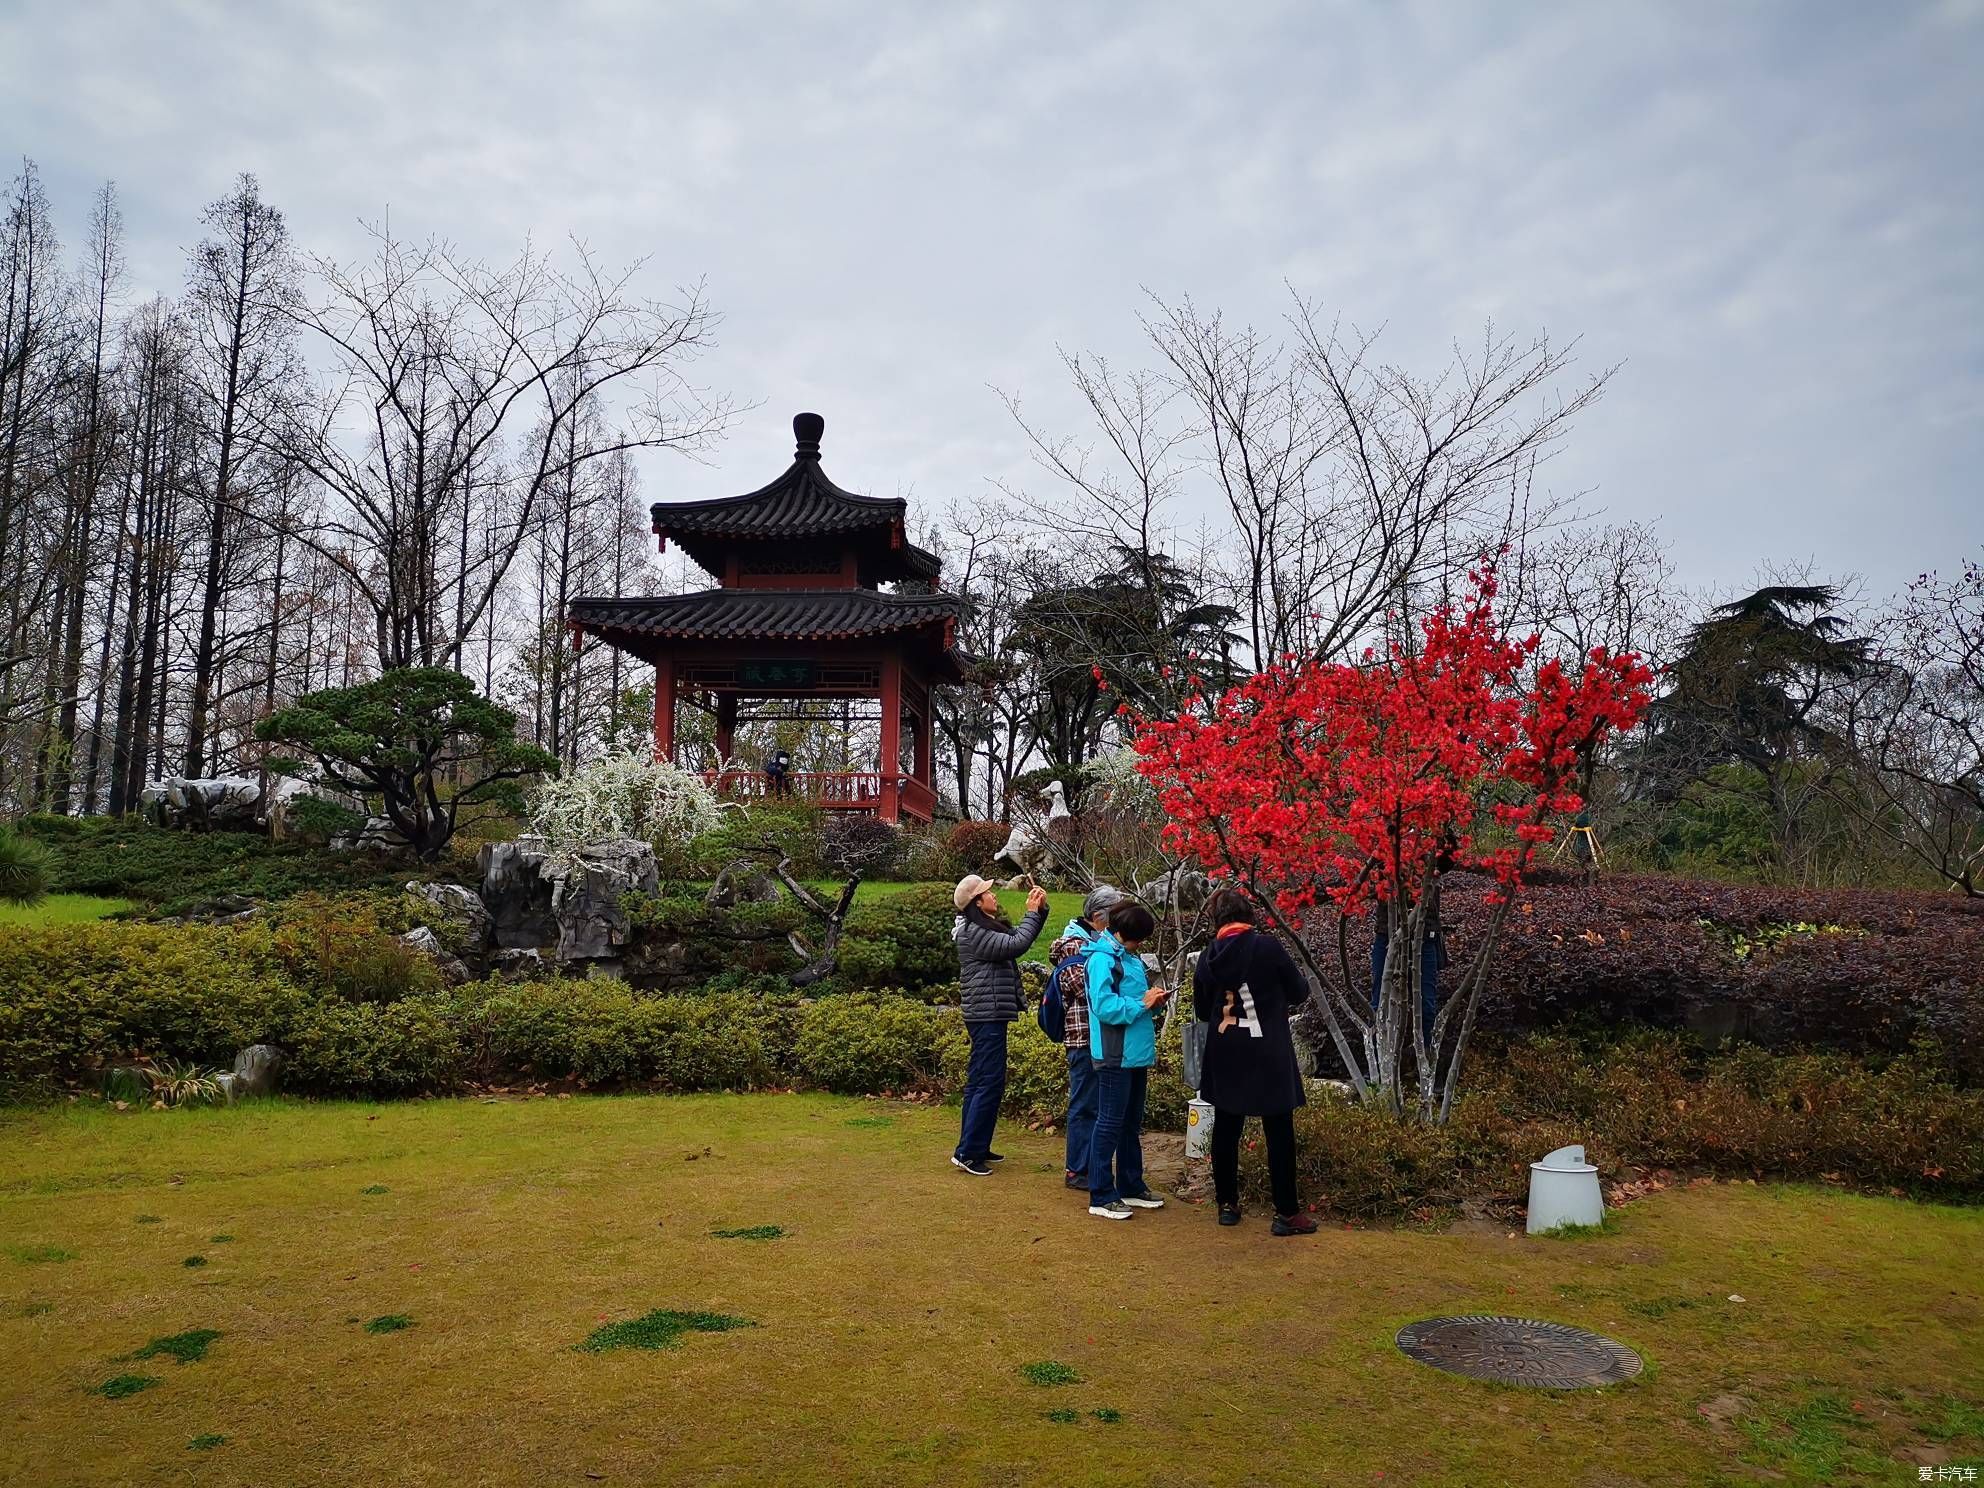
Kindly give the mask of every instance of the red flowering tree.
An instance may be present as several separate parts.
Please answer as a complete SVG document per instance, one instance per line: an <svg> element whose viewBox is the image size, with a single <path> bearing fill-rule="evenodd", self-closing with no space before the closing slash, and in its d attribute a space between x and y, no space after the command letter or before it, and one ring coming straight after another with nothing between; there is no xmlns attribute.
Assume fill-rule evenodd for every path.
<svg viewBox="0 0 1984 1488"><path fill-rule="evenodd" d="M1532 853L1554 838L1556 820L1583 807L1574 787L1583 763L1609 733L1631 727L1647 705L1652 672L1637 656L1595 650L1579 663L1536 659L1539 638L1510 639L1495 624L1495 575L1485 571L1464 604L1428 616L1415 649L1398 646L1354 664L1283 660L1211 702L1194 697L1174 718L1137 720L1133 746L1169 817L1166 841L1219 877L1247 888L1305 965L1316 1004L1359 1096L1430 1122L1445 1121L1498 940ZM1448 866L1472 867L1494 876L1495 909L1430 1030L1424 1027L1420 990L1430 887ZM1320 907L1347 916L1385 906L1392 927L1375 1012L1338 941L1340 978L1324 974L1304 926Z"/></svg>

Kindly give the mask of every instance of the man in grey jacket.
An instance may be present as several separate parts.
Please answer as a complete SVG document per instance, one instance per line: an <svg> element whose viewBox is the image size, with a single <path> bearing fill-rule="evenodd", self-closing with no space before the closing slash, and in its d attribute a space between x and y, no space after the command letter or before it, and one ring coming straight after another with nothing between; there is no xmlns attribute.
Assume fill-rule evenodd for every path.
<svg viewBox="0 0 1984 1488"><path fill-rule="evenodd" d="M955 920L952 934L960 957L961 1006L972 1049L963 1093L960 1139L951 1159L954 1166L974 1176L987 1176L1001 1157L990 1146L1006 1085L1008 1028L1024 1009L1024 992L1017 961L1032 945L1044 925L1047 900L1045 891L1035 886L1027 896L1025 916L1016 928L1003 918L993 884L979 875L967 875L954 889Z"/></svg>

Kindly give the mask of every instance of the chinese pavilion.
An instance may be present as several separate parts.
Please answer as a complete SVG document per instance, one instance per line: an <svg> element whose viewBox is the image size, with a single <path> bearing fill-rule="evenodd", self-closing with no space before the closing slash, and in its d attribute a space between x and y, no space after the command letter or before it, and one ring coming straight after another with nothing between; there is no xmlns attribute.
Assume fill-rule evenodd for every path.
<svg viewBox="0 0 1984 1488"><path fill-rule="evenodd" d="M671 538L719 587L671 597L577 598L566 616L576 642L589 635L656 668L654 745L658 758L676 759L676 706L683 701L712 713L720 768L710 778L728 796L753 796L779 788L823 807L872 813L886 820L931 820L935 805L932 739L932 689L963 678L954 634L961 601L935 590L941 560L907 541L905 500L857 495L835 486L820 467L822 417L803 412L792 420L797 446L791 467L762 489L729 498L653 504L651 519L663 552ZM873 770L791 773L779 779L733 766L732 751L742 702L874 698L879 705L879 757Z"/></svg>

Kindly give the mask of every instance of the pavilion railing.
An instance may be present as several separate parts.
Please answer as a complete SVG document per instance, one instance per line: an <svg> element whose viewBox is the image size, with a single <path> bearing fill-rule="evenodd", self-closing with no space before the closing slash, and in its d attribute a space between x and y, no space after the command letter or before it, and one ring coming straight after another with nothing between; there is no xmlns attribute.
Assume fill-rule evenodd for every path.
<svg viewBox="0 0 1984 1488"><path fill-rule="evenodd" d="M905 814L923 821L933 820L936 804L936 797L933 788L916 778L904 776L899 781L901 810Z"/></svg>
<svg viewBox="0 0 1984 1488"><path fill-rule="evenodd" d="M775 789L769 776L761 771L731 770L705 773L705 781L722 798L745 801L764 800L786 797L822 807L875 810L881 799L881 775L877 772L787 772L782 789Z"/></svg>

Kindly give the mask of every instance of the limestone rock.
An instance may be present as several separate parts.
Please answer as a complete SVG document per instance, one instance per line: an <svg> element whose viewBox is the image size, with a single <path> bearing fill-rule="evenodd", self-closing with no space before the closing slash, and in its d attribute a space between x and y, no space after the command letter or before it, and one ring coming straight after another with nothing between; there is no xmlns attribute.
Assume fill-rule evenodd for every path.
<svg viewBox="0 0 1984 1488"><path fill-rule="evenodd" d="M275 1093L278 1072L286 1057L278 1047L267 1044L254 1044L237 1052L233 1068L235 1093L242 1096L270 1095Z"/></svg>
<svg viewBox="0 0 1984 1488"><path fill-rule="evenodd" d="M637 839L618 839L588 846L570 863L555 866L552 908L558 927L558 956L561 961L618 957L630 938L631 923L621 902L628 893L655 894L660 884L652 845Z"/></svg>
<svg viewBox="0 0 1984 1488"><path fill-rule="evenodd" d="M548 975L551 968L537 947L499 949L492 955L490 964L493 974L507 982L539 980Z"/></svg>
<svg viewBox="0 0 1984 1488"><path fill-rule="evenodd" d="M490 944L493 928L492 918L481 897L473 890L462 885L447 883L409 882L404 886L408 894L423 901L437 914L452 924L460 924L465 932L464 939L471 948L478 951Z"/></svg>
<svg viewBox="0 0 1984 1488"><path fill-rule="evenodd" d="M1208 897L1210 884L1206 874L1182 865L1137 888L1137 894L1155 913L1166 914L1175 911L1188 913L1196 910Z"/></svg>
<svg viewBox="0 0 1984 1488"><path fill-rule="evenodd" d="M544 871L550 854L542 838L526 835L513 841L484 844L477 861L482 876L480 898L492 922L491 940L498 949L536 948L556 939L558 933L552 905L553 884Z"/></svg>
<svg viewBox="0 0 1984 1488"><path fill-rule="evenodd" d="M458 984L469 979L470 973L464 963L450 953L432 927L418 926L401 937L403 943L432 959L450 984Z"/></svg>
<svg viewBox="0 0 1984 1488"><path fill-rule="evenodd" d="M481 851L482 900L492 920L494 945L503 950L528 949L554 944L559 962L618 959L629 941L632 924L621 902L628 894L656 894L660 884L652 845L637 839L615 839L587 846L570 859L553 858L541 838L523 837L514 842L489 844Z"/></svg>
<svg viewBox="0 0 1984 1488"><path fill-rule="evenodd" d="M382 816L366 817L362 826L352 831L342 832L332 837L327 844L328 850L341 852L364 851L391 851L402 850L408 846L390 819Z"/></svg>

